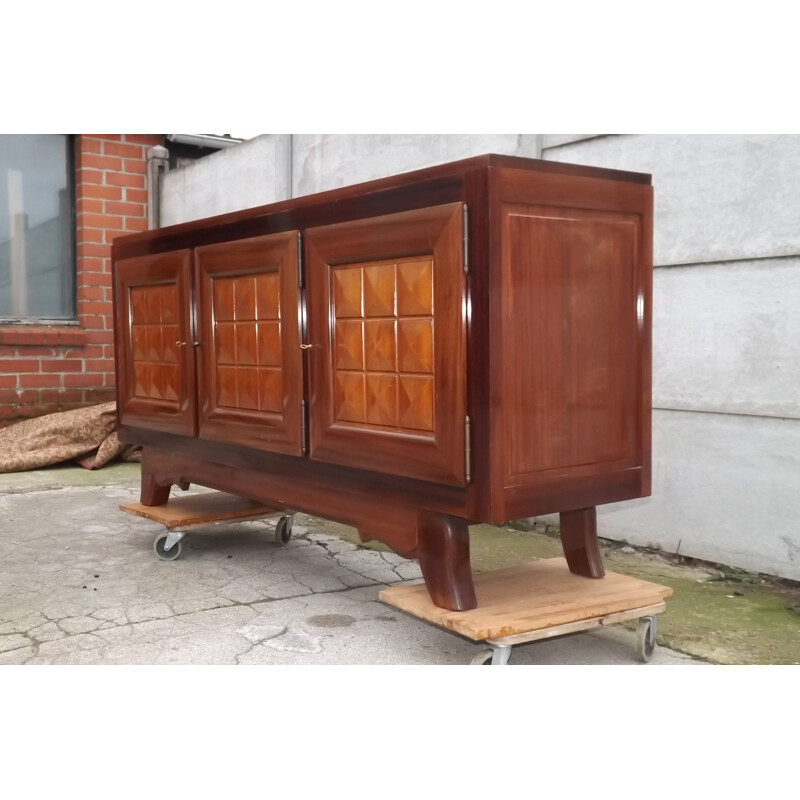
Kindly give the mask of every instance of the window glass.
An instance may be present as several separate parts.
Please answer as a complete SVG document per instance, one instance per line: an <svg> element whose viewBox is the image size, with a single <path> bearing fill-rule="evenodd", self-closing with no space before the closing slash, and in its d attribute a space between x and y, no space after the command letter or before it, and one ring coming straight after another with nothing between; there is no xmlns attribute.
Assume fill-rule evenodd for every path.
<svg viewBox="0 0 800 800"><path fill-rule="evenodd" d="M69 137L65 135L0 135L0 319L74 319L74 270L72 196L70 178Z"/></svg>

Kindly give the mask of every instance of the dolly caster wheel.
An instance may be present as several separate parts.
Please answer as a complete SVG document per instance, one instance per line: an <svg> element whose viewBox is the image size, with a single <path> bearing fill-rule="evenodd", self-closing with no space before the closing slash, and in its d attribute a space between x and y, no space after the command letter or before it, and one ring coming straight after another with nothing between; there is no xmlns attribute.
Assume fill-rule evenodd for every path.
<svg viewBox="0 0 800 800"><path fill-rule="evenodd" d="M169 534L166 533L156 536L153 545L153 549L160 560L171 561L175 560L181 555L182 549L182 544L180 540L174 542L170 548L166 549L165 545Z"/></svg>
<svg viewBox="0 0 800 800"><path fill-rule="evenodd" d="M492 650L484 650L475 655L471 661L469 665L491 665L492 660L493 652Z"/></svg>
<svg viewBox="0 0 800 800"><path fill-rule="evenodd" d="M482 651L475 656L471 661L471 665L507 665L511 654L511 645L495 645L491 649Z"/></svg>
<svg viewBox="0 0 800 800"><path fill-rule="evenodd" d="M656 643L657 623L657 617L652 616L650 617L643 617L638 620L636 635L636 651L637 655L642 662L646 663L650 661L654 652Z"/></svg>
<svg viewBox="0 0 800 800"><path fill-rule="evenodd" d="M286 545L290 540L292 535L293 517L287 515L280 518L276 526L275 533L275 540L278 545Z"/></svg>

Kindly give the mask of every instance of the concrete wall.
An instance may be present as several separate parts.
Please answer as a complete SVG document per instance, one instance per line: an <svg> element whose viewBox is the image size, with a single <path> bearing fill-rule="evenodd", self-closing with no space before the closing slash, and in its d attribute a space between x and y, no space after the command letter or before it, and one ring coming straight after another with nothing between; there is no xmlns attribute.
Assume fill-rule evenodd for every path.
<svg viewBox="0 0 800 800"><path fill-rule="evenodd" d="M519 155L652 173L655 190L654 399L654 485L652 498L607 506L600 511L601 535L800 580L800 313L800 136L531 134L437 135L319 135L268 135L210 157L167 176L164 187L165 224L312 193L487 152Z"/></svg>
<svg viewBox="0 0 800 800"><path fill-rule="evenodd" d="M680 553L800 580L800 148L800 135L621 135L550 145L545 139L543 158L652 173L655 192L654 365L654 481L652 498L609 506L600 511L600 530L604 536L675 551L680 540Z"/></svg>
<svg viewBox="0 0 800 800"><path fill-rule="evenodd" d="M262 205L286 199L291 196L291 134L269 134L257 137L234 147L227 148L164 175L161 187L161 227Z"/></svg>

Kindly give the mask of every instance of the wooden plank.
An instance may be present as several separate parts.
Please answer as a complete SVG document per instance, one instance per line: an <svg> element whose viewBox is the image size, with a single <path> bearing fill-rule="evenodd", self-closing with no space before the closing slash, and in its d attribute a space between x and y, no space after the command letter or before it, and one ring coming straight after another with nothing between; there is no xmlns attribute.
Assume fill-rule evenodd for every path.
<svg viewBox="0 0 800 800"><path fill-rule="evenodd" d="M663 612L666 607L665 601L651 606L636 608L599 617L595 617L574 622L561 624L553 627L536 630L496 639L488 638L486 643L506 646L533 642L545 639L612 625L628 620L638 619L647 616L655 616Z"/></svg>
<svg viewBox="0 0 800 800"><path fill-rule="evenodd" d="M155 521L171 529L225 521L242 521L246 519L278 515L288 510L277 507L265 505L249 499L214 491L172 499L164 506L146 506L139 503L128 503L119 506L120 510Z"/></svg>
<svg viewBox="0 0 800 800"><path fill-rule="evenodd" d="M436 625L455 632L475 641L507 637L660 604L672 594L672 588L611 572L599 579L587 578L570 573L564 558L554 558L529 563L516 567L474 575L478 605L475 609L459 612L439 608L432 603L424 584L393 586L381 591L378 597L381 601Z"/></svg>

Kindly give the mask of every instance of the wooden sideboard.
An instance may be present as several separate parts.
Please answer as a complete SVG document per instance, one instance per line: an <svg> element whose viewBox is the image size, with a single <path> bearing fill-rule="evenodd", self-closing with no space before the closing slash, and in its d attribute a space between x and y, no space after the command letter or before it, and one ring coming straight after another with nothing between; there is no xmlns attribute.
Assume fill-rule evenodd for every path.
<svg viewBox="0 0 800 800"><path fill-rule="evenodd" d="M364 540L378 539L403 556L418 558L432 600L440 607L462 611L476 606L469 556L468 526L559 512L564 550L571 572L595 578L604 575L596 533L596 505L645 496L650 493L651 405L652 191L649 175L495 155L486 155L248 210L119 238L113 244L118 410L122 441L143 445L141 503L166 504L172 486L191 482L353 525Z"/></svg>

